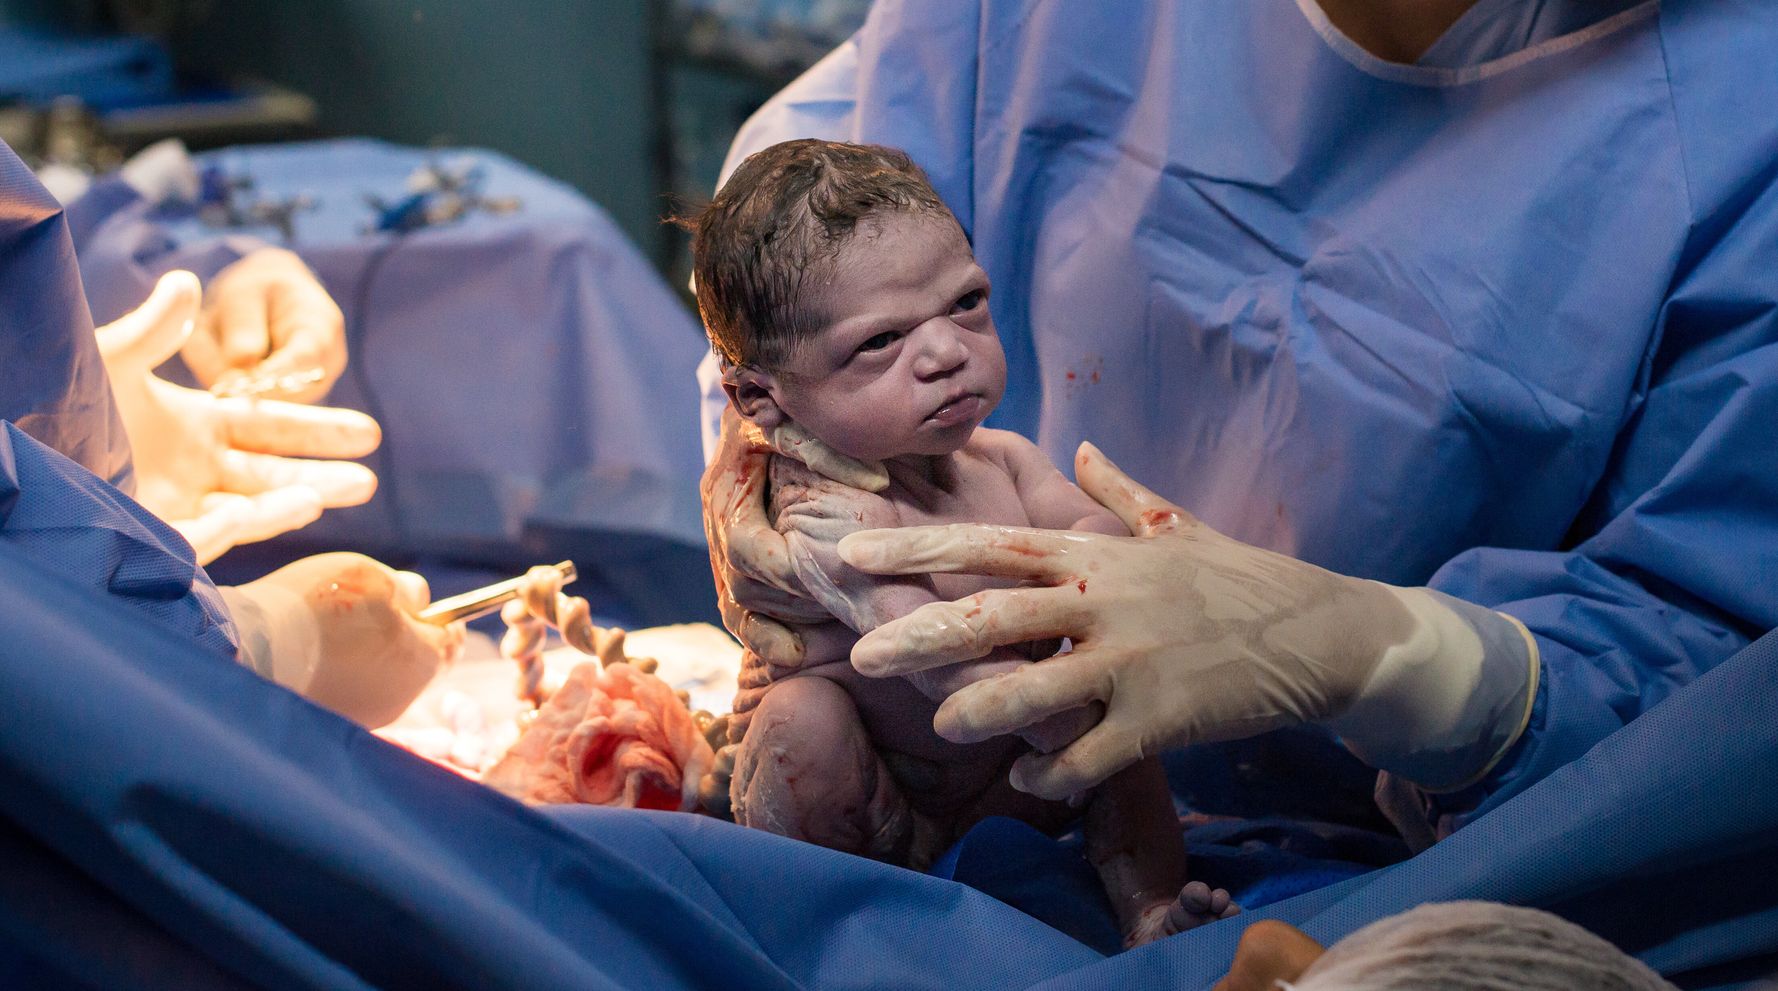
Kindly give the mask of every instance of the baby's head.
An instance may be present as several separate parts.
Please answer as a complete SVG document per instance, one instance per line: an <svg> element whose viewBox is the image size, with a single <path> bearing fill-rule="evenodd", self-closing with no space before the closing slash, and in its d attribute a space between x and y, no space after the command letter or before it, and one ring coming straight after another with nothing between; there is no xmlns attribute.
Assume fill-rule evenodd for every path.
<svg viewBox="0 0 1778 991"><path fill-rule="evenodd" d="M772 146L745 160L706 209L685 224L693 231L694 270L699 308L712 344L725 363L724 386L738 413L768 430L790 419L842 454L879 461L906 454L942 455L959 449L1003 396L1006 366L987 304L989 283L959 225L918 167L899 150L802 139Z"/></svg>

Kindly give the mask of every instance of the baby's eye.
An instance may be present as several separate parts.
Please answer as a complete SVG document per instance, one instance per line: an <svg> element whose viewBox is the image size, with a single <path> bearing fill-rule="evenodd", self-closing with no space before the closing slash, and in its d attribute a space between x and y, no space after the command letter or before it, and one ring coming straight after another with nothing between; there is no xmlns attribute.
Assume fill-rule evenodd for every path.
<svg viewBox="0 0 1778 991"><path fill-rule="evenodd" d="M894 343L902 334L892 331L878 334L868 339L859 346L859 352L871 352L884 350Z"/></svg>
<svg viewBox="0 0 1778 991"><path fill-rule="evenodd" d="M974 290L963 295L954 303L951 311L953 315L973 311L985 301L987 295L981 290Z"/></svg>

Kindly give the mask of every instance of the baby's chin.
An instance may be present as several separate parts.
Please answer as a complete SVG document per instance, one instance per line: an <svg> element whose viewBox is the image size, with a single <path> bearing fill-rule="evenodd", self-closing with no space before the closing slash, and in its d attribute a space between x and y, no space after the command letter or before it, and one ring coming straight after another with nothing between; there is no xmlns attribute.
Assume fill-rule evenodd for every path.
<svg viewBox="0 0 1778 991"><path fill-rule="evenodd" d="M901 443L876 445L871 448L872 453L852 455L860 460L881 462L910 457L943 457L957 453L967 446L977 427L971 424L966 428L961 426L936 434L919 434L901 439Z"/></svg>

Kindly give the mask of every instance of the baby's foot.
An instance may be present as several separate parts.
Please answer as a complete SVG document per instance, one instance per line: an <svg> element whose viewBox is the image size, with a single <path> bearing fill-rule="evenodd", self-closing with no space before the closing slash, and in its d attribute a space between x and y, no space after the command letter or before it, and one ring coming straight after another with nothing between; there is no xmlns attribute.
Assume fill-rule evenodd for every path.
<svg viewBox="0 0 1778 991"><path fill-rule="evenodd" d="M1212 889L1201 881L1187 883L1174 900L1155 903L1138 915L1134 924L1125 934L1125 946L1132 948L1224 918L1232 917L1241 911L1225 889Z"/></svg>
<svg viewBox="0 0 1778 991"><path fill-rule="evenodd" d="M713 762L709 772L700 779L699 790L699 803L704 812L714 817L728 821L734 821L730 792L739 744L730 744L716 748Z"/></svg>
<svg viewBox="0 0 1778 991"><path fill-rule="evenodd" d="M1220 888L1212 889L1202 881L1191 881L1184 886L1175 900L1168 906L1163 935L1170 935L1192 929L1204 924L1237 915L1242 909L1232 901L1228 891Z"/></svg>

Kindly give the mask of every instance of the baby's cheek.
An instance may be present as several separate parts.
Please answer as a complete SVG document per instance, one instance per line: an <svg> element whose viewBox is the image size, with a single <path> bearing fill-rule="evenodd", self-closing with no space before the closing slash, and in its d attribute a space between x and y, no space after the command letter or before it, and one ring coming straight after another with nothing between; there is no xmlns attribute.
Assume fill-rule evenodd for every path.
<svg viewBox="0 0 1778 991"><path fill-rule="evenodd" d="M802 396L795 410L788 410L793 419L825 444L842 454L862 460L877 461L906 452L906 440L904 436L912 402L905 389L894 387L889 381L881 380L862 385L833 382L817 396Z"/></svg>

